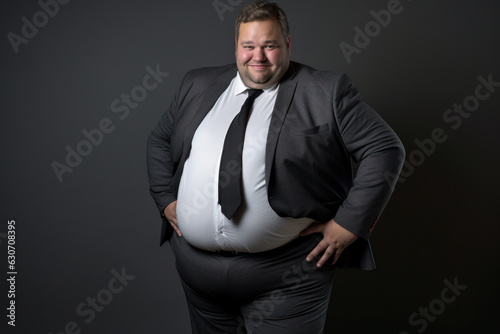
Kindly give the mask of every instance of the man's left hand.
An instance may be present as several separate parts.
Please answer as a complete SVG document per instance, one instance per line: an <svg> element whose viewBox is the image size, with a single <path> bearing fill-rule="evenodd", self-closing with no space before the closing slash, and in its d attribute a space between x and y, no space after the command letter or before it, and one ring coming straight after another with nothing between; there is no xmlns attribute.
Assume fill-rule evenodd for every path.
<svg viewBox="0 0 500 334"><path fill-rule="evenodd" d="M320 267L334 254L332 263L335 264L344 249L356 240L358 236L344 228L334 221L334 219L332 219L325 223L313 224L301 232L300 235L303 236L313 233L319 232L323 234L323 239L308 255L305 259L309 262L315 257L324 251L323 255L316 265Z"/></svg>

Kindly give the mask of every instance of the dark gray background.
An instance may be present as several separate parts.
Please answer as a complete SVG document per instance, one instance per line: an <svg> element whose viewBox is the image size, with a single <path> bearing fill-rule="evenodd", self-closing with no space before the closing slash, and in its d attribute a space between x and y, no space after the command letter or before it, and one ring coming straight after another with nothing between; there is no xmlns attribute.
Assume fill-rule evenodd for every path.
<svg viewBox="0 0 500 334"><path fill-rule="evenodd" d="M4 277L1 286L2 327L9 333L61 333L69 320L77 323L82 333L189 333L189 318L169 246L159 248L160 218L148 191L145 155L147 137L169 104L185 72L196 67L220 65L234 61L233 23L239 10L249 1L232 1L234 10L225 12L221 21L211 1L70 1L26 44L20 45L16 55L7 37L8 32L21 34L23 15L30 19L41 9L36 1L1 1L2 58L0 131L1 163L1 278L6 276L6 242L7 220L16 219L17 235L16 329L6 325L7 290ZM339 47L342 41L353 44L355 26L362 27L373 19L369 11L387 9L387 1L296 1L278 1L290 18L292 42L292 59L320 69L348 72L366 102L373 106L399 134L409 154L417 148L414 141L430 137L432 129L443 128L449 137L396 190L371 239L378 267L373 273L351 270L337 272L325 333L415 333L423 327L410 325L407 318L439 297L447 279L468 287L429 324L424 333L499 333L498 316L498 268L500 248L498 241L498 135L500 87L455 131L441 119L445 111L474 93L480 75L500 82L499 1L402 1L403 10L348 64ZM66 144L74 148L84 138L81 131L95 129L103 118L111 119L116 128L60 183L50 165L54 161L64 163ZM111 102L141 83L147 66L156 67L171 74L121 121L110 107ZM107 287L114 269L136 277L89 323L75 311L78 305Z"/></svg>

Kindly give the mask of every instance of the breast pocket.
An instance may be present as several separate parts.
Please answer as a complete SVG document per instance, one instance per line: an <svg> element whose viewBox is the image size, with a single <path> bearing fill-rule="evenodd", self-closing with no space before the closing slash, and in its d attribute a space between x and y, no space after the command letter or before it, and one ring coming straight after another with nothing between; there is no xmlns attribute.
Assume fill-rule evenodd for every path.
<svg viewBox="0 0 500 334"><path fill-rule="evenodd" d="M316 160L316 159L330 151L329 145L331 145L330 139L331 137L329 124L325 123L313 127L290 129L288 133L288 141L287 139L288 146L287 150L290 157L297 155L303 158L305 156L309 157L310 161Z"/></svg>
<svg viewBox="0 0 500 334"><path fill-rule="evenodd" d="M301 172L313 173L315 169L313 164L324 160L325 156L331 151L331 144L330 125L325 123L312 127L291 129L282 137L285 138L278 147L277 153L277 159L282 158L285 166L291 170L297 169L296 175L302 175Z"/></svg>
<svg viewBox="0 0 500 334"><path fill-rule="evenodd" d="M328 122L324 124L318 125L313 127L298 129L294 129L290 131L290 135L293 136L299 136L312 135L320 133L329 130L329 127Z"/></svg>

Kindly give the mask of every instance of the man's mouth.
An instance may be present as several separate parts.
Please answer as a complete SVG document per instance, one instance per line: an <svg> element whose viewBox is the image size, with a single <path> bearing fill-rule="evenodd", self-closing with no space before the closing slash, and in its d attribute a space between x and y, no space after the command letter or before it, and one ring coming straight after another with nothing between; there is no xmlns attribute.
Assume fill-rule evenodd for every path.
<svg viewBox="0 0 500 334"><path fill-rule="evenodd" d="M248 65L256 70L262 70L267 68L271 65L261 64L254 64Z"/></svg>

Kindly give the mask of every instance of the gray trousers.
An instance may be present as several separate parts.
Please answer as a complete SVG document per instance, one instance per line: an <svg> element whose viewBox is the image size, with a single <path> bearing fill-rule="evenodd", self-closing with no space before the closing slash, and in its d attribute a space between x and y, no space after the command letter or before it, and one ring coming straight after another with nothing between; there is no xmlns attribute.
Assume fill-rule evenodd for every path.
<svg viewBox="0 0 500 334"><path fill-rule="evenodd" d="M233 255L210 252L198 249L192 246L183 238L173 233L170 242L175 258L176 265L187 300L191 322L192 332L196 334L313 334L322 333L326 317L333 277L335 269L330 260L320 268L316 267L317 258L309 263L304 259L322 238L322 234L314 234L296 239L288 244L272 250L258 253Z"/></svg>

